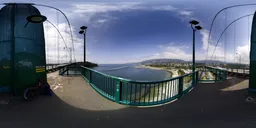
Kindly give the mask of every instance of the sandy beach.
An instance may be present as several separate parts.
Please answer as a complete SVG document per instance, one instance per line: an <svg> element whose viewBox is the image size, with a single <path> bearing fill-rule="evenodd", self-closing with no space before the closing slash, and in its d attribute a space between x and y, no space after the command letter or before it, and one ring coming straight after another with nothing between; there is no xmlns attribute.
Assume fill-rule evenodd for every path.
<svg viewBox="0 0 256 128"><path fill-rule="evenodd" d="M135 68L146 68L156 70L166 70L164 68L154 67L143 65L138 65L140 66L135 66Z"/></svg>
<svg viewBox="0 0 256 128"><path fill-rule="evenodd" d="M157 67L153 67L144 65L140 65L135 67L136 68L146 68L154 70L164 70L170 73L172 77L176 77L179 76L177 71L179 70L173 69L169 69Z"/></svg>

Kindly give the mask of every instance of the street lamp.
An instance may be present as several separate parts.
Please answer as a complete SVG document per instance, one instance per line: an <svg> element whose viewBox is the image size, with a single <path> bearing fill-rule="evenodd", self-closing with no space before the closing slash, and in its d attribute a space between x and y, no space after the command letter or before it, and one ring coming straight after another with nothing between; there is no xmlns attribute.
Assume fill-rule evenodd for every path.
<svg viewBox="0 0 256 128"><path fill-rule="evenodd" d="M193 20L189 22L193 31L193 56L192 60L193 60L192 68L193 76L192 74L193 79L192 83L194 86L195 82L194 84L195 80L195 72L194 74L195 70L195 34L196 30L200 30L203 28L197 24L199 24L199 22L195 20Z"/></svg>
<svg viewBox="0 0 256 128"><path fill-rule="evenodd" d="M83 34L84 36L84 67L86 64L86 42L85 35L87 27L85 26L80 27L81 30L79 32L79 34Z"/></svg>
<svg viewBox="0 0 256 128"><path fill-rule="evenodd" d="M31 15L26 18L27 22L24 27L26 27L29 22L34 23L42 23L47 20L47 17L46 17L42 15Z"/></svg>

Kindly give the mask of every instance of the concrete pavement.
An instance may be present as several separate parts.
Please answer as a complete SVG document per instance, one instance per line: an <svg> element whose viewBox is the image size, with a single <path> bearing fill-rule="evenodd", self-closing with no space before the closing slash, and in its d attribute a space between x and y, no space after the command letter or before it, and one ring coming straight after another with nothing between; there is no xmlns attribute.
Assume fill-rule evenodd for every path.
<svg viewBox="0 0 256 128"><path fill-rule="evenodd" d="M105 99L98 94L87 84L79 77L63 77L53 74L49 74L49 82L54 91L55 95L51 97L45 96L40 96L37 100L30 102L25 102L18 100L11 100L9 104L4 107L0 107L0 128L27 128L31 127L44 128L81 128L101 128L105 127L118 128L141 128L172 127L176 128L180 127L207 128L225 128L229 127L238 128L256 128L256 104L244 102L247 94L248 81L237 78L232 78L224 82L216 84L199 84L188 94L175 102L159 107L143 108L131 107L120 105Z"/></svg>

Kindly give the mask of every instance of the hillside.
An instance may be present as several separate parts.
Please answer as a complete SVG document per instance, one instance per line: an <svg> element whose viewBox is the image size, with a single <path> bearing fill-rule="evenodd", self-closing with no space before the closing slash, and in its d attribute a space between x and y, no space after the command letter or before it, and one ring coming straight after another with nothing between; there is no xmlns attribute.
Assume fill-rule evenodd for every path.
<svg viewBox="0 0 256 128"><path fill-rule="evenodd" d="M183 60L179 59L152 59L150 60L146 60L141 62L141 64L145 64L160 63L192 63L192 60L188 61ZM209 61L203 60L197 60L194 62L199 63L207 63L205 62L210 63L224 63L222 61L214 60L207 60Z"/></svg>
<svg viewBox="0 0 256 128"><path fill-rule="evenodd" d="M141 64L157 63L182 63L183 61L183 63L187 61L185 61L180 59L152 59L150 60L142 61Z"/></svg>

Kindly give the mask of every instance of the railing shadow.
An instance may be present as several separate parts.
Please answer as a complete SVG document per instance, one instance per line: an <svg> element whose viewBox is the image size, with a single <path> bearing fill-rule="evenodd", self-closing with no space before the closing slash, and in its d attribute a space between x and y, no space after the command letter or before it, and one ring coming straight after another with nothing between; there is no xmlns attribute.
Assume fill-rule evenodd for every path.
<svg viewBox="0 0 256 128"><path fill-rule="evenodd" d="M230 92L222 92L225 94L221 94L219 89L227 86L225 82L220 83L222 85L210 84L198 84L193 91L189 93L184 97L173 103L162 106L150 108L145 108L127 107L115 110L99 111L92 111L75 107L62 100L60 96L55 95L51 96L41 96L37 99L31 102L25 102L19 99L11 100L7 107L0 107L0 114L5 116L0 116L1 123L4 122L3 127L24 127L28 125L33 125L43 127L109 127L107 126L116 127L133 127L138 124L142 125L145 127L157 127L155 126L166 127L171 125L174 127L187 127L191 126L196 127L210 126L213 127L226 125L238 127L242 125L238 123L242 121L247 124L253 124L252 122L256 113L255 105L246 103L242 94L246 94L246 89L238 90ZM233 83L238 83L242 80L238 80Z"/></svg>

